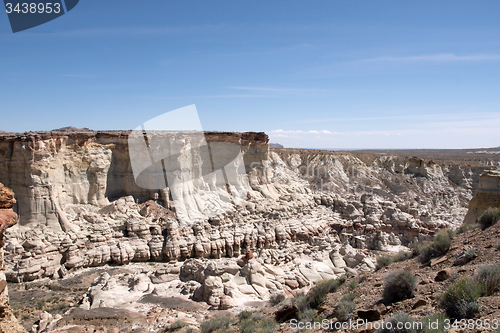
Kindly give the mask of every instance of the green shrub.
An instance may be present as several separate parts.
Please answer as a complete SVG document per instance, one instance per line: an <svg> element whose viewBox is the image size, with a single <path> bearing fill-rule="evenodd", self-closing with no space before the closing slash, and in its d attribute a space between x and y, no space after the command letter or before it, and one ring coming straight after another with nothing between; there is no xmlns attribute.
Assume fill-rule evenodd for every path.
<svg viewBox="0 0 500 333"><path fill-rule="evenodd" d="M232 319L230 317L226 316L217 316L219 317L214 317L204 321L200 324L201 333L212 333L223 328L228 328L231 323L232 323Z"/></svg>
<svg viewBox="0 0 500 333"><path fill-rule="evenodd" d="M352 301L358 297L358 295L352 292L351 292L349 293L348 293L342 296L341 300L347 300Z"/></svg>
<svg viewBox="0 0 500 333"><path fill-rule="evenodd" d="M405 251L401 250L393 257L393 262L398 262L407 260L411 258L412 256L412 252Z"/></svg>
<svg viewBox="0 0 500 333"><path fill-rule="evenodd" d="M421 246L419 250L420 252L419 257L420 255L420 261L423 263L428 262L435 254L435 253L432 242L429 244L428 244Z"/></svg>
<svg viewBox="0 0 500 333"><path fill-rule="evenodd" d="M241 321L238 325L240 332L245 333L273 333L276 329L277 324L272 318L264 317L256 314L253 318L248 318Z"/></svg>
<svg viewBox="0 0 500 333"><path fill-rule="evenodd" d="M337 280L339 284L339 286L345 283L352 275L352 274L348 272L343 274L337 279Z"/></svg>
<svg viewBox="0 0 500 333"><path fill-rule="evenodd" d="M39 310L43 310L44 307L46 303L45 300L41 299L42 300L38 300L36 308Z"/></svg>
<svg viewBox="0 0 500 333"><path fill-rule="evenodd" d="M383 294L384 300L387 303L391 303L400 301L414 296L414 293L416 289L416 278L411 271L403 270L390 273L386 276Z"/></svg>
<svg viewBox="0 0 500 333"><path fill-rule="evenodd" d="M452 239L455 235L454 231L450 229L442 231L435 235L434 240L428 244L420 246L415 248L419 252L420 258L422 263L428 262L431 258L443 255L447 253L450 248L452 243Z"/></svg>
<svg viewBox="0 0 500 333"><path fill-rule="evenodd" d="M413 246L411 250L412 250L412 257L417 257L422 254L423 245L419 243L418 243L414 245Z"/></svg>
<svg viewBox="0 0 500 333"><path fill-rule="evenodd" d="M424 317L421 319L422 327L418 332L421 333L445 333L446 331L444 327L444 321L448 318L442 314L432 314L434 315L429 315ZM434 323L437 323L436 328L434 328ZM432 323L432 327L430 327L431 325L430 324Z"/></svg>
<svg viewBox="0 0 500 333"><path fill-rule="evenodd" d="M269 318L265 318L258 322L258 328L257 332L260 333L271 333L275 332L277 325L277 324L273 319Z"/></svg>
<svg viewBox="0 0 500 333"><path fill-rule="evenodd" d="M314 309L309 309L304 311L300 313L299 314L299 318L301 321L308 322L312 321L312 320L315 315L317 311Z"/></svg>
<svg viewBox="0 0 500 333"><path fill-rule="evenodd" d="M284 301L286 297L285 296L283 293L274 293L276 294L272 294L270 297L269 303L274 306L279 304Z"/></svg>
<svg viewBox="0 0 500 333"><path fill-rule="evenodd" d="M353 280L349 282L349 288L352 290L354 290L358 284L356 280Z"/></svg>
<svg viewBox="0 0 500 333"><path fill-rule="evenodd" d="M483 230L493 225L500 220L500 208L489 208L481 215L478 221L478 223L481 227Z"/></svg>
<svg viewBox="0 0 500 333"><path fill-rule="evenodd" d="M341 284L340 280L333 279L328 280L323 280L318 282L309 292L307 296L307 302L309 307L313 309L317 308L326 298L327 294L331 293L336 291Z"/></svg>
<svg viewBox="0 0 500 333"><path fill-rule="evenodd" d="M475 224L462 223L462 224L457 230L457 234L459 234L467 232L476 228L478 228L478 226L479 225Z"/></svg>
<svg viewBox="0 0 500 333"><path fill-rule="evenodd" d="M377 333L416 333L418 325L414 322L412 317L405 313L401 312L389 318L384 327L377 330ZM398 324L401 328L398 328Z"/></svg>
<svg viewBox="0 0 500 333"><path fill-rule="evenodd" d="M356 307L353 301L357 296L357 295L353 293L349 293L349 294L344 295L339 303L335 309L334 314L337 319L338 320L342 322L348 321L351 318Z"/></svg>
<svg viewBox="0 0 500 333"><path fill-rule="evenodd" d="M294 297L293 302L294 303L295 303L299 311L299 313L305 311L309 309L307 298L303 293L299 293Z"/></svg>
<svg viewBox="0 0 500 333"><path fill-rule="evenodd" d="M169 330L170 331L175 331L180 329L186 326L187 324L187 323L181 320L178 320L176 321L170 325Z"/></svg>
<svg viewBox="0 0 500 333"><path fill-rule="evenodd" d="M449 229L449 230L442 231L437 234L434 239L433 244L434 255L437 256L446 254L450 248L452 243L453 233L453 231Z"/></svg>
<svg viewBox="0 0 500 333"><path fill-rule="evenodd" d="M252 312L248 311L244 311L240 312L237 316L240 320L242 320L250 318L252 316Z"/></svg>
<svg viewBox="0 0 500 333"><path fill-rule="evenodd" d="M489 266L484 266L479 268L476 276L476 280L480 285L483 289L484 294L489 295L487 296L493 295L496 291L500 290L500 265L493 265Z"/></svg>
<svg viewBox="0 0 500 333"><path fill-rule="evenodd" d="M441 298L440 302L442 307L444 308L448 317L455 319L460 319L473 318L479 312L479 305L477 301L481 294L481 287L474 281L463 279L453 284Z"/></svg>
<svg viewBox="0 0 500 333"><path fill-rule="evenodd" d="M380 256L376 258L377 262L377 269L380 269L390 265L391 264L393 260L392 257L388 256Z"/></svg>
<svg viewBox="0 0 500 333"><path fill-rule="evenodd" d="M244 320L243 320L238 324L239 330L243 333L252 333L257 331L257 322L251 319L246 319Z"/></svg>
<svg viewBox="0 0 500 333"><path fill-rule="evenodd" d="M255 321L259 321L265 318L267 318L261 313L254 313L252 318L251 319Z"/></svg>

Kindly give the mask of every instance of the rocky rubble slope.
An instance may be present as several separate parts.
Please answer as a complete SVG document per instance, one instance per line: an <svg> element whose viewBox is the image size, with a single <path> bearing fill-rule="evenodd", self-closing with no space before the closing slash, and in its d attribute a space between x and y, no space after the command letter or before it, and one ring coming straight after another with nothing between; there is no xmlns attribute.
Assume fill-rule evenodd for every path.
<svg viewBox="0 0 500 333"><path fill-rule="evenodd" d="M317 307L316 318L325 319L328 324L337 322L335 309L344 295L351 293L356 295L353 301L355 305L351 312L349 319L354 322L360 319L370 323L342 331L353 332L377 332L373 327L379 327L383 322L387 323L388 319L402 312L408 314L417 322L430 315L434 315L434 320L441 320L441 325L447 316L439 298L455 283L463 279L473 280L477 276L480 269L486 266L499 264L500 224L497 224L485 230L475 229L467 231L454 237L450 249L445 255L437 257L423 264L420 258L416 258L392 264L375 272L363 273L348 279L336 292L329 294L323 303ZM499 309L499 293L497 289L492 295L483 294L478 300L478 311L470 319L466 319L468 324L474 322L474 327L465 327L459 322L449 332L476 332L493 331L479 325L489 322L492 328L498 327ZM416 278L416 289L413 296L407 299L389 304L384 300L384 287L389 274L399 271L410 271ZM276 331L283 332L290 332L290 325L284 324ZM277 309L283 306L283 304L267 310L270 316ZM319 329L318 332L327 332L327 329ZM452 326L455 319L451 319Z"/></svg>
<svg viewBox="0 0 500 333"><path fill-rule="evenodd" d="M25 331L14 316L9 302L7 282L4 272L3 247L4 243L3 234L7 228L11 227L17 223L17 216L12 209L16 201L13 192L0 183L0 333L21 333Z"/></svg>

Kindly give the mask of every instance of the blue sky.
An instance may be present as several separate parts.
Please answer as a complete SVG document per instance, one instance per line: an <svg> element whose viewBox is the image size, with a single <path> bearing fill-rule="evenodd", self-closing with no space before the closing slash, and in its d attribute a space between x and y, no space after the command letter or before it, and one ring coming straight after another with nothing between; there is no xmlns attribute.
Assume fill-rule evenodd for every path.
<svg viewBox="0 0 500 333"><path fill-rule="evenodd" d="M24 32L12 34L6 14L0 14L0 130L13 131L48 130L65 126L86 127L98 130L111 129L131 129L162 113L195 103L204 129L227 131L265 131L273 141L292 147L315 148L467 148L500 146L500 2L496 1L304 1L255 1L83 0L71 12L51 22Z"/></svg>

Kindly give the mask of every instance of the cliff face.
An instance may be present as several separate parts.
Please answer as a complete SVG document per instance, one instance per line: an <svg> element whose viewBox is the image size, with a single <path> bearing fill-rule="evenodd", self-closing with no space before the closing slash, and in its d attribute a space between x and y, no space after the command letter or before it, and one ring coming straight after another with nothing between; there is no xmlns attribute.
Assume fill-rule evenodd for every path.
<svg viewBox="0 0 500 333"><path fill-rule="evenodd" d="M71 229L63 209L69 205L89 204L98 207L108 206L110 200L132 195L135 200L142 201L160 198L166 202L168 198L164 191L157 189L148 189L137 186L131 167L128 142L129 132L93 132L73 133L45 132L25 135L10 134L0 136L0 180L15 191L18 197L17 211L21 226L47 225L52 230L66 231ZM209 132L204 134L208 143L231 143L241 148L246 169L256 162L261 166L263 161L267 161L267 135L260 133L223 133ZM182 167L186 168L191 172L195 172L196 159L201 160L199 151L192 151L189 156L177 156L178 161L187 159ZM259 185L266 183L265 179L254 179L253 187L258 189ZM172 141L173 134L167 134L163 141ZM197 186L206 186L206 182ZM183 170L177 163L178 170Z"/></svg>
<svg viewBox="0 0 500 333"><path fill-rule="evenodd" d="M15 203L14 194L11 190L5 187L0 182L0 333L17 333L26 332L22 326L18 322L12 312L9 302L6 278L4 271L4 259L3 246L4 244L3 235L6 229L16 224L17 220L17 215L13 212L12 208Z"/></svg>
<svg viewBox="0 0 500 333"><path fill-rule="evenodd" d="M184 133L160 133L146 145L153 157L157 152L155 142L163 140L170 147L166 158L170 158L166 166L155 160L168 188L140 188L130 162L129 132L98 132L52 133L48 132L24 135L6 134L0 138L0 180L16 191L20 227L9 230L6 241L7 279L11 281L30 281L44 277L61 278L70 270L108 264L125 264L131 262L185 260L189 258L235 258L251 250L262 263L279 266L286 270L290 287L298 288L321 276L335 276L351 270L372 270L374 266L365 249L395 251L431 237L437 229L461 224L478 174L486 168L441 164L416 158L335 152L281 149L269 150L267 136L263 133L205 133L204 137L212 155L228 156L231 145L239 147L243 163L228 160L231 168L221 172L216 160L203 158L205 151ZM242 166L245 174L230 173ZM283 288L283 281L279 280L276 288ZM169 172L179 178L167 179Z"/></svg>
<svg viewBox="0 0 500 333"><path fill-rule="evenodd" d="M469 208L464 220L464 223L475 224L481 215L489 208L496 208L500 207L500 171L488 170L480 175L478 189L471 201L469 205Z"/></svg>

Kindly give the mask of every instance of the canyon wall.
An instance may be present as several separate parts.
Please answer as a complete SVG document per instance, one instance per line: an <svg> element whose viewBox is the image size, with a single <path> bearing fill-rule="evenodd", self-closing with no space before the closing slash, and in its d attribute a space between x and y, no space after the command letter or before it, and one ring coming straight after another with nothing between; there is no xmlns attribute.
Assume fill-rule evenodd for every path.
<svg viewBox="0 0 500 333"><path fill-rule="evenodd" d="M272 283L262 287L269 289L298 288L325 276L337 276L346 272L374 270L374 256L365 250L398 251L430 238L439 229L459 225L463 219L480 173L494 167L451 163L439 163L418 158L346 152L282 149L268 149L268 136L263 133L205 133L205 139L214 150L227 144L237 145L241 152L246 174L235 183L229 182L231 175L205 172L204 152L186 138L184 133L165 133L165 140L191 146L172 155L176 158L161 169L191 180L178 183L179 195L174 199L168 189L145 189L137 186L130 159L129 132L89 132L69 133L46 132L25 134L4 134L0 139L0 180L16 191L18 202L15 208L20 216L19 226L9 229L6 235L6 278L12 282L30 281L46 277L56 279L66 276L68 272L88 267L135 262L185 262L188 266L191 258L237 258L250 251L261 264L278 267L286 273L286 280L268 277ZM237 184L247 188L246 196L235 196ZM253 292L261 295L263 291L253 287ZM182 207L183 219L178 218ZM190 218L190 225L182 222ZM166 185L174 187L169 180Z"/></svg>
<svg viewBox="0 0 500 333"><path fill-rule="evenodd" d="M131 167L128 142L129 132L91 132L69 133L49 132L22 134L0 134L0 181L14 190L18 197L17 211L21 226L45 225L54 230L65 231L71 229L64 212L64 207L71 205L83 205L87 204L98 207L104 207L111 201L121 197L130 196L141 202L151 199L161 198L168 205L168 197L163 189L147 189L137 186ZM268 159L267 135L263 133L230 133L206 132L205 136L207 143L230 143L236 145L241 149L247 171L255 161L260 165ZM177 157L178 161L187 158L189 172L196 172L196 161L201 159L199 151L191 151L188 156ZM165 134L164 142L183 141L189 135L181 134ZM265 187L266 180L253 177L252 187L269 194Z"/></svg>
<svg viewBox="0 0 500 333"><path fill-rule="evenodd" d="M500 208L500 171L488 170L481 174L479 180L479 185L477 190L469 205L469 208L464 220L464 223L472 224L477 223L481 215L489 208Z"/></svg>

